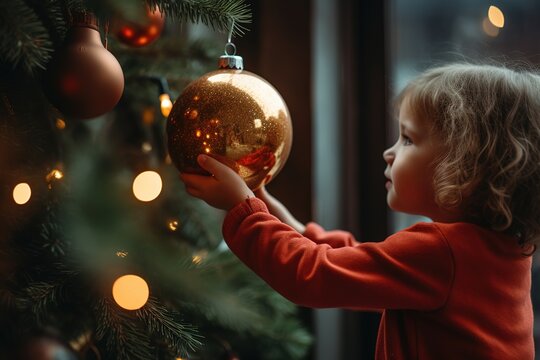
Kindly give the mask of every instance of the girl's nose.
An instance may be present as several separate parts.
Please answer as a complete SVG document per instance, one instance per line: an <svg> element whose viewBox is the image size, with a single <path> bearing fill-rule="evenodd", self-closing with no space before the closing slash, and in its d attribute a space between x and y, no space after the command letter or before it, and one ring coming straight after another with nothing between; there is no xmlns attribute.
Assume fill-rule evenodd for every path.
<svg viewBox="0 0 540 360"><path fill-rule="evenodd" d="M393 147L391 147L387 149L383 152L383 159L389 164L393 163L394 155Z"/></svg>

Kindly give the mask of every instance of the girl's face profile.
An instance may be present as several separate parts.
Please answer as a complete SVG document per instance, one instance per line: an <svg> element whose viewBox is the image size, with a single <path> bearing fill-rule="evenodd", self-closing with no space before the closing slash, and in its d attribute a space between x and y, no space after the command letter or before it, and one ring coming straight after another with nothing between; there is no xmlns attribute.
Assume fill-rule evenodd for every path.
<svg viewBox="0 0 540 360"><path fill-rule="evenodd" d="M442 143L431 131L429 122L423 119L418 119L411 113L407 99L404 99L401 104L399 114L399 137L395 144L382 154L387 164L385 172L387 193L387 202L390 208L396 211L426 216L436 221L444 221L445 215L435 202L433 185L434 163L444 150Z"/></svg>

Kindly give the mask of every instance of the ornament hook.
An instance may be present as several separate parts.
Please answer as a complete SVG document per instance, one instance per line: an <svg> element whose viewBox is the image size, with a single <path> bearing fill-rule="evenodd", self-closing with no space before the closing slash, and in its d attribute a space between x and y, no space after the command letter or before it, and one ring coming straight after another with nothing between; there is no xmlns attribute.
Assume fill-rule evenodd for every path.
<svg viewBox="0 0 540 360"><path fill-rule="evenodd" d="M226 56L232 56L236 55L236 47L233 42L228 42L225 46L224 51ZM228 51L230 50L231 52Z"/></svg>
<svg viewBox="0 0 540 360"><path fill-rule="evenodd" d="M224 52L225 54L220 57L218 65L220 69L230 69L243 70L243 61L242 57L236 55L236 47L231 41L232 34L234 27L234 20L233 18L230 31L228 37L228 41L225 45Z"/></svg>
<svg viewBox="0 0 540 360"><path fill-rule="evenodd" d="M229 29L228 39L227 42L230 43L231 43L233 31L234 29L234 19L232 19L230 31Z"/></svg>
<svg viewBox="0 0 540 360"><path fill-rule="evenodd" d="M232 19L231 28L230 28L227 40L227 42L225 45L224 51L226 56L232 56L236 55L236 47L232 41L232 35L234 28L234 19Z"/></svg>

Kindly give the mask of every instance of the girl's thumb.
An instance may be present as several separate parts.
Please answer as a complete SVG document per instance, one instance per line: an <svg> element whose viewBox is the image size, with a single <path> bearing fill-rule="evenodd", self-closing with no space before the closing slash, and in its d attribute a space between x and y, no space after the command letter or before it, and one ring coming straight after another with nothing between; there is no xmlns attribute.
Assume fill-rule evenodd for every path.
<svg viewBox="0 0 540 360"><path fill-rule="evenodd" d="M203 154L199 154L197 157L197 161L200 166L205 170L210 171L212 167L211 161L212 159L208 156Z"/></svg>
<svg viewBox="0 0 540 360"><path fill-rule="evenodd" d="M217 160L210 156L204 155L205 154L202 154L198 155L197 160L198 164L205 170L212 174L212 175L217 177L217 176L223 172L223 167L227 168L226 167L226 166Z"/></svg>

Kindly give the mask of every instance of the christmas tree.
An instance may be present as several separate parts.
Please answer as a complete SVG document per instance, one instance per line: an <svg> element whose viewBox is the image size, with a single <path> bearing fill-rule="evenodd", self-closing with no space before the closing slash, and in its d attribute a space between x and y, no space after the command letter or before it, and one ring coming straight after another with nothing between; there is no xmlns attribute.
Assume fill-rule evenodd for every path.
<svg viewBox="0 0 540 360"><path fill-rule="evenodd" d="M255 276L228 251L221 240L220 227L223 214L188 196L178 179L178 172L170 163L164 139L165 120L171 102L190 81L213 69L224 46L212 38L195 40L186 35L189 23L202 23L214 31L237 36L246 31L251 18L244 0L152 1L17 0L0 3L0 278L0 352L5 358L42 359L303 359L312 339L297 317L295 306L280 296ZM92 72L91 54L85 54L78 65L87 82L61 82L64 88L83 87L84 96L72 99L59 96L52 84L74 63L65 50L72 25L84 20L107 46L107 51L118 61L124 81L116 101L113 87L85 89L96 81L105 81ZM94 117L101 106L111 110Z"/></svg>

